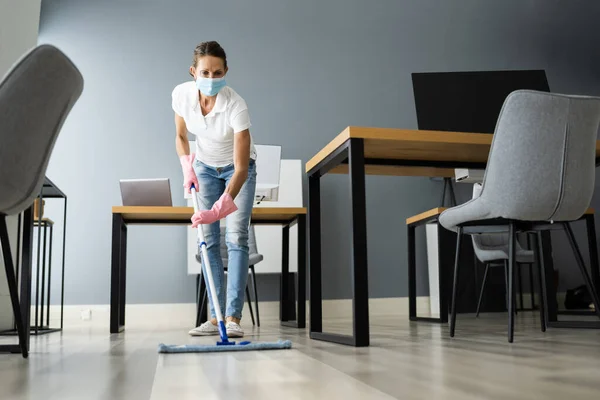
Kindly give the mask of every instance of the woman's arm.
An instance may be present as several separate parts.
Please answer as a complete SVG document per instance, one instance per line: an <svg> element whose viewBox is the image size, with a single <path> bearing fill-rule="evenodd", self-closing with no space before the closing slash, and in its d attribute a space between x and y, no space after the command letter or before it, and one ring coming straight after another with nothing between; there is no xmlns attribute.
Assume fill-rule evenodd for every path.
<svg viewBox="0 0 600 400"><path fill-rule="evenodd" d="M194 155L190 155L189 143L187 137L187 128L184 119L175 113L176 137L176 151L178 155L182 169L183 175L183 185L187 192L191 193L192 184L196 190L199 190L199 186L197 177L193 167Z"/></svg>
<svg viewBox="0 0 600 400"><path fill-rule="evenodd" d="M187 129L184 118L175 113L176 138L176 150L179 157L190 154L189 144L187 132Z"/></svg>
<svg viewBox="0 0 600 400"><path fill-rule="evenodd" d="M225 191L227 193L234 199L235 199L246 180L248 176L250 157L250 151L251 137L248 129L234 134L234 173Z"/></svg>

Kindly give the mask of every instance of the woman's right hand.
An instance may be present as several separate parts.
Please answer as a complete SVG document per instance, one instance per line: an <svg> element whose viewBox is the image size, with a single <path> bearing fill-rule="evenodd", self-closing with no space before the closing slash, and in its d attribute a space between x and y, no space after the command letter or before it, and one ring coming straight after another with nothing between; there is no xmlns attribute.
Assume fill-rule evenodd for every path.
<svg viewBox="0 0 600 400"><path fill-rule="evenodd" d="M187 192L191 194L191 187L193 184L197 191L198 189L198 180L195 172L193 167L193 163L195 154L193 153L189 155L184 155L180 156L180 161L182 169L183 175L183 185Z"/></svg>

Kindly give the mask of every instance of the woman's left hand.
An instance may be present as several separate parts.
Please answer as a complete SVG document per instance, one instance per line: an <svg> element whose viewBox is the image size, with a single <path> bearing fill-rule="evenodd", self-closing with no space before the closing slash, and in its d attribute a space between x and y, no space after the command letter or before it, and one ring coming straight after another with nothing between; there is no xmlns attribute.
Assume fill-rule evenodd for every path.
<svg viewBox="0 0 600 400"><path fill-rule="evenodd" d="M192 217L192 227L195 228L201 224L211 224L224 218L237 210L237 207L234 202L232 196L225 192L217 201L210 210L197 211Z"/></svg>

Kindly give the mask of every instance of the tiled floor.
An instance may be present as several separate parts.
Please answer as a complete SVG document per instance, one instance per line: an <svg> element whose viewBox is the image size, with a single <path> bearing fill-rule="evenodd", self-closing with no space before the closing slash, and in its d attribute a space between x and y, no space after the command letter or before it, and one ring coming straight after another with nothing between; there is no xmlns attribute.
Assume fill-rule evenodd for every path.
<svg viewBox="0 0 600 400"><path fill-rule="evenodd" d="M426 323L409 323L405 317L374 316L372 320L372 346L359 349L307 339L307 330L280 328L276 320L265 315L261 329L246 327L248 340L272 341L280 338L293 340L293 350L200 354L157 354L157 345L161 342L174 344L215 342L205 338L190 338L187 334L189 326L175 318L168 323L150 320L145 324L129 324L126 333L110 336L106 325L82 326L32 339L32 355L25 361L18 355L0 354L0 399L155 399L357 399L558 399L600 399L600 331L552 329L545 333L539 332L537 315L519 312L514 345L506 343L506 314L485 315L477 320L472 316L459 316L456 339L449 339L447 327ZM328 321L328 329L348 329L350 320Z"/></svg>

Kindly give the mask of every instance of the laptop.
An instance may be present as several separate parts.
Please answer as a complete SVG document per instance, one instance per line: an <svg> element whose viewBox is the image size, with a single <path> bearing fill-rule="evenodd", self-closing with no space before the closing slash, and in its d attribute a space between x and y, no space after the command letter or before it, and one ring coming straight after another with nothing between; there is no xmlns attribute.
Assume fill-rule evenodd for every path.
<svg viewBox="0 0 600 400"><path fill-rule="evenodd" d="M172 200L170 182L168 178L157 178L153 179L121 179L120 184L121 194L123 206L163 206L172 207Z"/></svg>
<svg viewBox="0 0 600 400"><path fill-rule="evenodd" d="M444 72L412 73L412 79L418 125L419 130L449 131L493 134L500 111L507 96L513 91L525 89L548 92L550 91L546 75L544 70L502 70L498 71Z"/></svg>

